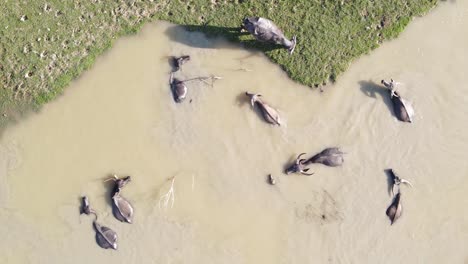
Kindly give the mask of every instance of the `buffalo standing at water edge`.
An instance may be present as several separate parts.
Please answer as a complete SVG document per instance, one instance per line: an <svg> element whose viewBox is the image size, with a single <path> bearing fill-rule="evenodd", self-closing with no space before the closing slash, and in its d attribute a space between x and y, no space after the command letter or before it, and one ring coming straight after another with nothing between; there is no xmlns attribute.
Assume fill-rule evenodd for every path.
<svg viewBox="0 0 468 264"><path fill-rule="evenodd" d="M393 105L395 115L400 121L407 122L412 122L412 118L414 115L414 110L410 103L401 97L401 96L396 90L396 83L391 78L391 82L387 82L384 80L380 81L385 87L389 89L390 97L391 100Z"/></svg>
<svg viewBox="0 0 468 264"><path fill-rule="evenodd" d="M290 41L285 37L283 32L270 20L265 18L259 17L248 17L243 19L243 22L241 28L246 30L254 36L259 41L271 43L281 45L288 50L291 55L293 53L296 45L296 35Z"/></svg>

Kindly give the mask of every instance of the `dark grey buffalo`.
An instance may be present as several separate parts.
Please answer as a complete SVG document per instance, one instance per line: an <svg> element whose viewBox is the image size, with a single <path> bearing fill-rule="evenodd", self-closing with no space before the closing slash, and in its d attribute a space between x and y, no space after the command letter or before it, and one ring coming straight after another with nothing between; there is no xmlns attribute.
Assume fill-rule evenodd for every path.
<svg viewBox="0 0 468 264"><path fill-rule="evenodd" d="M340 166L343 164L344 160L343 156L344 152L342 152L339 148L335 147L331 148L327 148L310 158L310 163L319 163L324 164L324 165L333 167Z"/></svg>
<svg viewBox="0 0 468 264"><path fill-rule="evenodd" d="M399 191L395 196L392 203L388 208L386 212L386 214L389 218L392 226L399 217L400 217L402 213L401 194Z"/></svg>
<svg viewBox="0 0 468 264"><path fill-rule="evenodd" d="M291 165L286 169L285 173L287 174L299 172L299 173L307 175L313 175L306 172L310 170L306 166L313 163L320 163L329 166L334 167L343 165L344 160L343 155L344 154L340 149L336 147L327 148L312 157L308 159L301 159L301 156L306 154L302 152L296 159L295 163Z"/></svg>
<svg viewBox="0 0 468 264"><path fill-rule="evenodd" d="M277 110L270 106L264 101L259 98L263 95L257 94L255 94L247 92L245 93L250 99L252 107L258 106L266 122L270 123L271 124L280 126L281 124L280 116Z"/></svg>
<svg viewBox="0 0 468 264"><path fill-rule="evenodd" d="M410 102L402 98L400 94L396 91L396 83L392 78L390 82L383 80L381 82L385 87L389 89L390 97L391 100L393 105L395 115L400 121L407 122L412 122L412 119L414 115L414 110Z"/></svg>
<svg viewBox="0 0 468 264"><path fill-rule="evenodd" d="M296 45L296 35L290 41L285 37L282 31L270 20L265 18L259 17L248 17L244 19L241 28L246 30L254 36L259 41L271 43L281 45L288 50L291 55L293 53Z"/></svg>
<svg viewBox="0 0 468 264"><path fill-rule="evenodd" d="M176 57L174 56L170 57L170 62L173 69L172 72L175 72L179 70L181 66L187 62L191 59L189 55L182 55L184 56Z"/></svg>
<svg viewBox="0 0 468 264"><path fill-rule="evenodd" d="M85 195L82 199L82 203L81 212L88 215L92 214L96 217L93 221L93 226L95 230L96 234L96 241L99 246L105 249L111 248L115 250L117 249L117 241L118 237L116 233L111 229L107 227L100 225L97 221L98 217L96 212L92 209L90 207L88 198Z"/></svg>
<svg viewBox="0 0 468 264"><path fill-rule="evenodd" d="M123 222L132 223L134 210L132 205L128 200L121 196L121 190L127 183L131 181L131 177L129 176L122 178L118 178L115 174L114 177L109 179L114 181L114 185L113 190L111 194L111 198L113 203L113 213L115 217L119 220Z"/></svg>
<svg viewBox="0 0 468 264"><path fill-rule="evenodd" d="M186 98L187 92L187 87L185 84L185 82L173 77L173 75L171 72L170 79L170 85L174 100L176 103L180 103Z"/></svg>

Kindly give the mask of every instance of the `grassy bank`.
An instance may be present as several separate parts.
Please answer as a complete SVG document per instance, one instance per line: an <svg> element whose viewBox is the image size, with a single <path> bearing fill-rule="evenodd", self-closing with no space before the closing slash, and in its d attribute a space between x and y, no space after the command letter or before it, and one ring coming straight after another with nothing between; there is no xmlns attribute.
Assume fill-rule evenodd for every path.
<svg viewBox="0 0 468 264"><path fill-rule="evenodd" d="M172 0L154 1L150 0L118 1L92 0L86 1L72 0L68 1L52 0L47 1L35 0L26 1L5 0L0 3L0 86L4 88L0 90L0 121L4 122L13 114L26 107L37 108L60 94L65 86L82 72L92 66L97 56L112 45L117 37L138 31L144 21L163 19L186 26L190 30L201 30L210 35L220 35L237 42L242 42L246 47L263 50L273 61L281 65L291 78L303 84L314 87L336 79L348 66L353 59L379 46L382 41L397 36L414 16L422 15L437 3L437 0L290 0L253 1L245 0L194 0L190 1ZM283 49L274 49L270 46L256 43L250 35L240 35L236 29L240 24L243 17L256 15L270 18L283 29L287 38L297 34L298 42L294 55L290 56Z"/></svg>

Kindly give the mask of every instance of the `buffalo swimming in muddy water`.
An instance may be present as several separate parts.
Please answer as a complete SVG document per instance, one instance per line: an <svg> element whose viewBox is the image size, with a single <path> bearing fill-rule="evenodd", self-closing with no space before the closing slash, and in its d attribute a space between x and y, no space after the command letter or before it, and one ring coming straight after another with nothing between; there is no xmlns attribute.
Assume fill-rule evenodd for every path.
<svg viewBox="0 0 468 264"><path fill-rule="evenodd" d="M186 98L188 89L185 83L193 81L199 81L204 82L210 84L206 80L211 80L211 85L213 85L214 81L222 79L222 77L215 76L203 77L198 77L185 80L180 80L176 78L174 78L174 74L173 71L170 75L170 78L169 83L174 100L176 103L180 103Z"/></svg>
<svg viewBox="0 0 468 264"><path fill-rule="evenodd" d="M172 72L177 72L179 69L180 71L181 66L187 62L190 61L190 56L188 55L182 55L184 56L176 57L174 56L170 57L170 63L173 69Z"/></svg>
<svg viewBox="0 0 468 264"><path fill-rule="evenodd" d="M119 178L114 174L113 177L109 179L114 181L114 186L111 195L113 211L114 216L119 220L123 222L132 223L133 221L133 215L134 211L133 207L129 201L120 195L121 190L127 183L131 181L131 177L129 176L123 178Z"/></svg>
<svg viewBox="0 0 468 264"><path fill-rule="evenodd" d="M306 173L310 170L306 166L312 163L320 163L329 166L334 167L343 165L344 160L343 155L344 154L340 149L336 147L327 148L312 157L308 159L301 159L301 156L305 155L305 153L302 153L297 157L295 162L286 169L285 173L287 174L294 173L298 172L305 175L313 175L310 173Z"/></svg>
<svg viewBox="0 0 468 264"><path fill-rule="evenodd" d="M176 78L174 78L172 73L171 72L170 79L170 85L174 100L176 103L180 103L186 98L187 92L187 87L184 82Z"/></svg>
<svg viewBox="0 0 468 264"><path fill-rule="evenodd" d="M95 230L96 234L96 241L99 246L105 249L111 248L115 250L117 249L117 241L118 237L116 233L111 229L107 227L100 225L97 221L98 217L96 211L90 208L88 197L84 196L82 200L81 214L85 214L88 215L92 214L96 217L93 221L93 226Z"/></svg>
<svg viewBox="0 0 468 264"><path fill-rule="evenodd" d="M396 91L396 83L395 83L392 78L390 82L386 82L385 80L381 80L381 82L385 87L389 89L390 97L391 100L393 105L395 115L400 121L407 122L412 122L412 118L414 115L414 110L410 102L402 98L400 94Z"/></svg>
<svg viewBox="0 0 468 264"><path fill-rule="evenodd" d="M283 32L270 20L265 18L259 17L245 17L243 21L241 28L246 30L250 33L259 41L271 43L281 45L288 50L291 55L293 53L296 45L296 35L290 41L285 37Z"/></svg>
<svg viewBox="0 0 468 264"><path fill-rule="evenodd" d="M401 216L402 212L401 196L401 192L398 192L395 196L392 203L388 208L386 212L386 214L389 218L391 222L391 225L396 222L397 219Z"/></svg>
<svg viewBox="0 0 468 264"><path fill-rule="evenodd" d="M280 117L278 111L267 104L267 103L259 98L263 95L257 94L253 94L248 92L244 93L250 98L250 100L252 107L258 106L266 122L270 123L271 124L280 126L281 122Z"/></svg>

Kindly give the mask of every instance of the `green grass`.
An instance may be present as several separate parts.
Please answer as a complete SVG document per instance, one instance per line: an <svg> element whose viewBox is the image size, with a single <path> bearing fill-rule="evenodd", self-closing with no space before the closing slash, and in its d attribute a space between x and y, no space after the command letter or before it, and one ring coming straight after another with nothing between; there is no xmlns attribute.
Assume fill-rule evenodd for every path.
<svg viewBox="0 0 468 264"><path fill-rule="evenodd" d="M43 104L55 98L71 81L93 65L96 58L120 36L137 32L144 22L161 19L187 26L188 30L200 30L211 36L223 36L234 42L241 42L245 47L262 50L274 62L279 64L292 79L310 87L315 87L334 80L345 70L353 59L374 49L384 40L396 37L412 19L425 13L436 4L437 0L274 0L267 1L241 0L187 0L142 1L72 0L65 1L57 0L44 1L38 0L3 0L0 4L0 85L0 114L18 112L26 108L38 109ZM244 16L262 16L272 19L285 33L288 38L297 35L298 43L292 56L282 49L254 41L250 35L239 34L237 30ZM20 18L24 15L28 17L24 22ZM1 122L8 118L0 116Z"/></svg>

